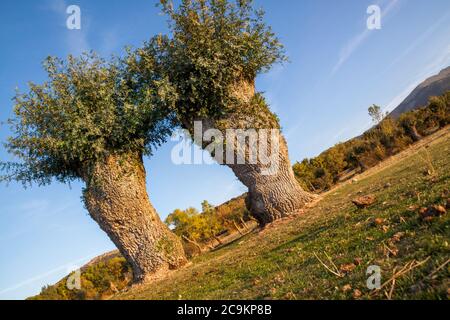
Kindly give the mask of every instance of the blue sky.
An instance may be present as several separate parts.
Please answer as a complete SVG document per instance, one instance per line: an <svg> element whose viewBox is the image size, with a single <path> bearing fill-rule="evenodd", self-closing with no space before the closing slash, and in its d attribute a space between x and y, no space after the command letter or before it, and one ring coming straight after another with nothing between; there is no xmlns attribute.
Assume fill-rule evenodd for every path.
<svg viewBox="0 0 450 320"><path fill-rule="evenodd" d="M450 2L446 0L342 0L260 0L256 2L267 10L267 19L286 46L291 63L277 67L258 78L258 89L264 92L274 111L279 115L289 146L291 162L314 156L330 146L359 134L371 125L366 108L375 103L388 110L396 106L420 82L450 64ZM92 49L107 57L112 53L120 54L125 45L138 46L152 35L166 31L165 19L154 6L155 0L47 0L33 1L1 0L0 5L0 62L0 122L11 116L13 90L18 87L24 90L28 81L40 82L46 79L40 63L47 55L64 56ZM0 186L0 299L21 299L37 293L43 285L54 283L74 267L83 265L87 260L115 248L108 238L89 217L80 200L82 184L78 183L68 186L55 183L49 187L24 189L19 185ZM207 200L214 204L219 204L246 191L229 169L215 165L200 165L178 166L172 164L170 156L174 142L169 142L157 151L154 157L146 160L148 186L151 200L163 218L176 208L199 207L202 200ZM377 3L382 9L382 29L369 31L366 27L367 6ZM66 26L66 8L73 4L79 5L82 13L82 30L68 30ZM0 140L4 141L8 135L8 127L0 126ZM0 160L11 159L0 146Z"/></svg>

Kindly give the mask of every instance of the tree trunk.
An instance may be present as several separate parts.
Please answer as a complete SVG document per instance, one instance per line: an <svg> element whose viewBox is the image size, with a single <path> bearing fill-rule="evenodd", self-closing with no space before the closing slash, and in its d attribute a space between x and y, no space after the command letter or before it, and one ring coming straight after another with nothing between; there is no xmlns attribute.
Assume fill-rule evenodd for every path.
<svg viewBox="0 0 450 320"><path fill-rule="evenodd" d="M422 138L423 137L419 134L415 125L412 125L408 127L408 132L411 138L414 142L417 142L421 140Z"/></svg>
<svg viewBox="0 0 450 320"><path fill-rule="evenodd" d="M99 161L84 174L86 186L84 193L84 201L91 216L107 234L122 254L132 266L135 281L140 282L167 270L178 268L187 262L184 251L180 240L161 221L157 213L149 201L146 189L146 175L141 155L114 156L110 155L103 161Z"/></svg>
<svg viewBox="0 0 450 320"><path fill-rule="evenodd" d="M246 231L247 230L248 232L249 228L245 221L241 218L240 219L240 220Z"/></svg>
<svg viewBox="0 0 450 320"><path fill-rule="evenodd" d="M254 82L240 81L231 88L234 95L241 103L236 112L230 112L221 119L198 119L196 123L201 123L201 141L199 141L192 123L184 123L185 127L193 134L195 142L210 153L217 161L230 167L239 180L249 189L246 205L249 210L261 225L267 224L296 213L313 199L312 195L304 191L296 180L289 158L287 144L280 132L277 118L255 94ZM272 160L277 164L275 170L268 164L257 158L255 162L250 161L249 149L254 145L248 138L242 143L238 143L235 138L231 141L225 138L226 150L231 146L233 159L231 164L228 158L227 150L217 153L208 149L212 141L203 141L203 137L207 131L215 130L221 132L223 137L227 136L229 129L237 129L246 131L255 130L258 134L258 146L265 142L264 150L268 155L273 146L278 146ZM245 159L244 163L236 161L240 157ZM272 135L272 130L277 133L275 139ZM260 134L265 129L266 135Z"/></svg>
<svg viewBox="0 0 450 320"><path fill-rule="evenodd" d="M200 255L203 251L202 247L195 241L190 239L187 237L183 235L182 237L189 243L193 244L198 250L199 252Z"/></svg>
<svg viewBox="0 0 450 320"><path fill-rule="evenodd" d="M213 235L213 237L219 244L220 245L224 244L223 243L220 239L220 238L215 235Z"/></svg>
<svg viewBox="0 0 450 320"><path fill-rule="evenodd" d="M236 222L233 220L233 223L235 228L242 237L244 234L240 229Z"/></svg>

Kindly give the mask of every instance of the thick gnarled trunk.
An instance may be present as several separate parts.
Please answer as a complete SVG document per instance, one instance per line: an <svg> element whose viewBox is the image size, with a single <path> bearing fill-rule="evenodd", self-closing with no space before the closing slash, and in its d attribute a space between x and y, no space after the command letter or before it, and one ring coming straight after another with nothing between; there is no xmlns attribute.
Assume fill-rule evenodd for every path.
<svg viewBox="0 0 450 320"><path fill-rule="evenodd" d="M211 129L220 131L225 140L226 147L232 145L234 161L230 163L229 155L225 149L218 158L218 154L211 154L215 159L231 168L236 176L249 190L248 196L246 200L247 207L260 224L264 225L299 212L309 202L313 199L312 195L302 189L296 179L289 158L287 144L279 129L279 125L275 115L263 104L259 105L255 99L255 88L253 82L241 81L231 88L235 96L242 102L241 109L218 120L204 119L197 120L201 123L202 136ZM255 149L255 144L248 139L238 142L234 138L231 142L226 136L229 129L254 130L258 133L257 152L263 151L272 158L269 164L259 158L255 161L251 162L248 150ZM202 140L195 143L206 149L210 143ZM186 128L192 132L192 124L185 123ZM238 157L245 159L244 163L237 161ZM262 142L265 146L262 150L259 146ZM275 149L277 154L270 155ZM275 161L275 169L271 168ZM265 135L260 134L264 129ZM273 130L277 133L274 138ZM274 144L278 148L273 148Z"/></svg>
<svg viewBox="0 0 450 320"><path fill-rule="evenodd" d="M84 192L85 204L91 216L107 234L125 258L131 264L136 282L144 281L164 271L177 268L186 263L185 255L180 241L161 221L157 213L150 202L146 191L145 176L145 169L140 155L113 156L111 155L88 170L85 175L86 188Z"/></svg>
<svg viewBox="0 0 450 320"><path fill-rule="evenodd" d="M289 158L287 146L284 138L279 135L279 148L276 163L276 168L268 173L261 173L267 170L267 166L259 163L254 165L250 164L240 164L228 165L233 171L237 177L249 190L246 203L248 209L261 225L264 225L299 212L309 202L313 199L312 195L303 190L295 178Z"/></svg>

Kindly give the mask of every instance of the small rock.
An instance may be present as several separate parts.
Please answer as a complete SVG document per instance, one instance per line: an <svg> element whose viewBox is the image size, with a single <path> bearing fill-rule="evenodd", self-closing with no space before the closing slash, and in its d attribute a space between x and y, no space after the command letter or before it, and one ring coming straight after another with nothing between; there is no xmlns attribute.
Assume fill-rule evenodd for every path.
<svg viewBox="0 0 450 320"><path fill-rule="evenodd" d="M366 208L371 205L375 203L376 199L375 196L371 195L366 195L368 196L363 196L353 200L352 203L360 209Z"/></svg>
<svg viewBox="0 0 450 320"><path fill-rule="evenodd" d="M384 187L387 188L389 188L393 185L390 183L386 183Z"/></svg>
<svg viewBox="0 0 450 320"><path fill-rule="evenodd" d="M361 297L362 296L362 292L358 289L355 289L353 293L353 298L357 299Z"/></svg>

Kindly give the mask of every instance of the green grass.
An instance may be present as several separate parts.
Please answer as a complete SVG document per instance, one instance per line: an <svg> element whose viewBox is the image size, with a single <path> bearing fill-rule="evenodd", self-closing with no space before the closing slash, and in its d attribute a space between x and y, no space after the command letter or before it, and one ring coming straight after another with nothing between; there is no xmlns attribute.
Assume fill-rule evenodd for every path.
<svg viewBox="0 0 450 320"><path fill-rule="evenodd" d="M317 204L303 215L281 222L249 235L217 251L208 253L194 259L190 266L170 273L165 279L133 288L114 297L118 299L353 299L356 288L361 292L360 299L386 299L386 293L392 289L391 282L384 291L372 292L366 286L366 270L369 265L381 266L383 283L391 278L392 274L414 260L425 263L396 279L392 292L392 299L448 299L450 266L444 264L450 257L449 214L444 215L429 222L422 222L418 217L418 208L436 204L445 204L450 195L450 137L449 133L431 142L428 148L412 149L388 161L383 168L375 168L358 178L358 182L344 184L327 193ZM317 257L330 267L333 263L337 266L353 263L357 258L362 262L342 278L328 271L319 261ZM373 193L377 198L377 203L366 209L359 210L350 202L354 197ZM432 176L423 173L430 169L431 164L436 173ZM378 218L385 219L381 226L373 222ZM394 235L403 234L399 242L393 241ZM351 290L342 290L346 285Z"/></svg>

